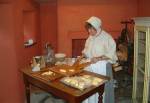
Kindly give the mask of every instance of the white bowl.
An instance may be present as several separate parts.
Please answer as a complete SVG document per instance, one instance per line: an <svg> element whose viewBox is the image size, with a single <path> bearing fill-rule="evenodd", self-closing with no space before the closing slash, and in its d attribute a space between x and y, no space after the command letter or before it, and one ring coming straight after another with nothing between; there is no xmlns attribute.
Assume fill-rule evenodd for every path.
<svg viewBox="0 0 150 103"><path fill-rule="evenodd" d="M59 61L64 61L66 56L66 54L62 53L56 53L55 56L56 60Z"/></svg>

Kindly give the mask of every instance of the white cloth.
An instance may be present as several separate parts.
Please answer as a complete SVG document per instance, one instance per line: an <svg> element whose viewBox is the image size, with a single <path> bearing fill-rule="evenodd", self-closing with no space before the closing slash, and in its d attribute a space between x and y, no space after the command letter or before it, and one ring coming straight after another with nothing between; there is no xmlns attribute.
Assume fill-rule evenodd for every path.
<svg viewBox="0 0 150 103"><path fill-rule="evenodd" d="M93 16L91 17L85 22L89 23L97 30L101 27L102 23L101 19L100 19L97 17Z"/></svg>
<svg viewBox="0 0 150 103"><path fill-rule="evenodd" d="M103 30L101 32L97 32L100 33L95 35L96 36L92 36L90 35L86 41L84 50L81 52L84 54L89 58L98 57L104 55L108 57L109 59L110 57L110 61L108 62L113 63L115 63L117 59L116 50L116 44L112 37L108 33Z"/></svg>
<svg viewBox="0 0 150 103"><path fill-rule="evenodd" d="M106 75L106 64L109 62L105 61L98 61L97 63L93 64L92 64L88 67L85 68L86 70L92 72L104 75ZM83 103L98 103L98 96L99 96L97 92L96 94L95 94L91 96L87 99L82 102ZM105 98L104 94L103 93L103 98ZM103 100L104 102L104 99Z"/></svg>
<svg viewBox="0 0 150 103"><path fill-rule="evenodd" d="M106 75L106 64L109 62L105 60L102 61L98 61L97 63L93 64L92 64L89 66L85 68L85 70L96 73L103 75Z"/></svg>

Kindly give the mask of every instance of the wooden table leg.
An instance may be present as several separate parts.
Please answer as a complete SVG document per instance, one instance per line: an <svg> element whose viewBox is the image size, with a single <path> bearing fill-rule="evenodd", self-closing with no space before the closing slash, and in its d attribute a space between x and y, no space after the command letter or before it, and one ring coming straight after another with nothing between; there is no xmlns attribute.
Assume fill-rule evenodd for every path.
<svg viewBox="0 0 150 103"><path fill-rule="evenodd" d="M104 85L102 85L99 92L98 91L99 96L98 99L98 103L103 103L103 97L104 89Z"/></svg>
<svg viewBox="0 0 150 103"><path fill-rule="evenodd" d="M27 86L26 88L26 95L27 103L30 103L30 90Z"/></svg>
<svg viewBox="0 0 150 103"><path fill-rule="evenodd" d="M26 78L24 77L25 88L26 96L27 103L30 103L30 85Z"/></svg>

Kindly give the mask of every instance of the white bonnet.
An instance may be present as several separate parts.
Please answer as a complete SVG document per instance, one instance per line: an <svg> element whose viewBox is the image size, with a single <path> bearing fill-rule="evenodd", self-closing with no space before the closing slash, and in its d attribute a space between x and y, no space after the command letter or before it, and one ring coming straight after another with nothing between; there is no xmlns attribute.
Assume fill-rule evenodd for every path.
<svg viewBox="0 0 150 103"><path fill-rule="evenodd" d="M101 19L100 19L97 17L93 16L89 18L86 22L90 24L97 30L101 27L102 23Z"/></svg>

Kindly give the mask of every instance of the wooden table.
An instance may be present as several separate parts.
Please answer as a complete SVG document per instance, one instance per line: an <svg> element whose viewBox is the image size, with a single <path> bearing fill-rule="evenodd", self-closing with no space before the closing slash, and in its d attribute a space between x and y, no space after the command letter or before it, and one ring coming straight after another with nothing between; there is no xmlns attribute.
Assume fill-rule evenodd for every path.
<svg viewBox="0 0 150 103"><path fill-rule="evenodd" d="M67 102L72 103L80 103L87 98L92 95L96 93L97 91L99 94L99 102L97 103L102 103L102 98L104 97L102 97L104 90L104 83L109 79L108 77L93 73L92 72L84 71L81 73L86 74L93 75L99 77L103 79L103 82L97 87L93 86L89 88L82 91L79 90L68 86L64 84L59 81L60 79L61 78L51 81L47 81L36 77L32 75L31 70L32 69L27 68L22 70L25 86L26 93L27 103L30 103L30 85L37 87L58 97L66 100Z"/></svg>

